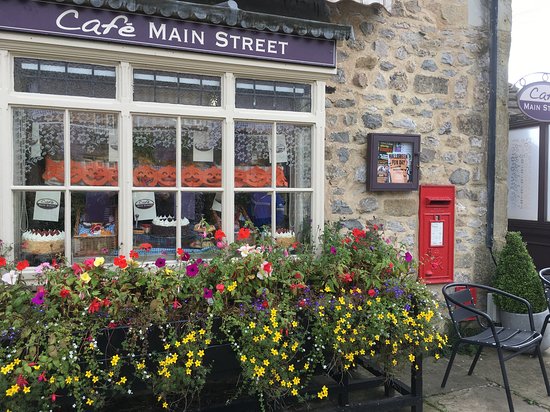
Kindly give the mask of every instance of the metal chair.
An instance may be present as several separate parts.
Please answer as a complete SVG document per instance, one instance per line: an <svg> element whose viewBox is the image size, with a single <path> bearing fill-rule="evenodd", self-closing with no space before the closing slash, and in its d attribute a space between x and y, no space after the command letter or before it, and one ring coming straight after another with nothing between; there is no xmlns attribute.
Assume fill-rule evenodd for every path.
<svg viewBox="0 0 550 412"><path fill-rule="evenodd" d="M545 296L549 310L550 310L550 268L544 268L539 271L539 276L541 280L544 290ZM548 324L550 320L550 312L545 318L543 322L543 326L541 330L541 335L544 336L545 331Z"/></svg>
<svg viewBox="0 0 550 412"><path fill-rule="evenodd" d="M550 386L540 348L540 343L543 336L535 330L531 306L527 300L495 288L482 285L467 283L452 283L443 287L442 291L448 308L451 320L457 333L458 339L453 345L452 352L441 386L445 387L455 356L460 345L466 344L479 346L468 372L468 376L472 374L484 347L492 348L497 350L498 357L510 412L514 411L511 393L505 366L505 361L523 353L533 350L539 361L547 393L550 397ZM490 316L476 307L472 294L474 289L507 297L524 303L528 311L530 323L530 330L515 330L495 325ZM462 321L477 319L481 332L472 336L465 336L459 325ZM504 356L506 350L508 356Z"/></svg>

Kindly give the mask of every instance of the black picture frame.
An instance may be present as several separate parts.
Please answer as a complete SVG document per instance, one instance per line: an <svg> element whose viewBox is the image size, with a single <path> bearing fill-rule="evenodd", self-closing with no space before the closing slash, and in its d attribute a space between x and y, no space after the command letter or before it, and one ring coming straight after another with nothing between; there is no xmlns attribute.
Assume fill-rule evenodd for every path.
<svg viewBox="0 0 550 412"><path fill-rule="evenodd" d="M419 174L420 135L412 134L401 134L369 133L368 138L367 161L367 190L372 191L409 191L418 190Z"/></svg>

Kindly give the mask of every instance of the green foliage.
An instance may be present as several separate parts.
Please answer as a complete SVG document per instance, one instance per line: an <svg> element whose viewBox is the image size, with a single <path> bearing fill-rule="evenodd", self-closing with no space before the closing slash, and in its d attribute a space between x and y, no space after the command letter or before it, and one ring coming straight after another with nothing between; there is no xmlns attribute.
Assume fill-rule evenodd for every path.
<svg viewBox="0 0 550 412"><path fill-rule="evenodd" d="M523 241L520 232L508 232L506 236L506 243L499 255L493 285L497 288L518 296L522 297L530 302L535 313L544 311L547 307L541 282L532 259L527 250L526 245ZM505 298L497 297L496 303L501 310L514 313L527 313L527 308L522 303Z"/></svg>

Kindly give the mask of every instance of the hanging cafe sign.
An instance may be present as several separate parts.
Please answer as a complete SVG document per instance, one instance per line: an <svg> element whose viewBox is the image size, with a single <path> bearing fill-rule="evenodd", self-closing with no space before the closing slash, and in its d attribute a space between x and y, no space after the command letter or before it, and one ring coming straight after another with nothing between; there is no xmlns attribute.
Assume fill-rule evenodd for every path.
<svg viewBox="0 0 550 412"><path fill-rule="evenodd" d="M48 3L31 0L1 0L0 13L0 30L15 31L121 43L142 46L147 46L224 55L329 67L336 67L335 41L228 27L129 13L122 13L106 10Z"/></svg>
<svg viewBox="0 0 550 412"><path fill-rule="evenodd" d="M550 83L543 76L543 81L526 84L517 92L517 100L518 106L522 113L523 113L530 118L542 122L550 122Z"/></svg>

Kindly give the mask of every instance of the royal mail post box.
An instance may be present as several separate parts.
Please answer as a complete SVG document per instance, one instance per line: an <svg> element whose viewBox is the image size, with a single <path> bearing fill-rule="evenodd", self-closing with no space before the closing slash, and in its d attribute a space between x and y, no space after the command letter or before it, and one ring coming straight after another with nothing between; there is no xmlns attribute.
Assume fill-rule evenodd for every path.
<svg viewBox="0 0 550 412"><path fill-rule="evenodd" d="M455 208L455 186L421 185L419 193L420 198L419 215L419 275L427 284L453 282L454 266L454 230Z"/></svg>

